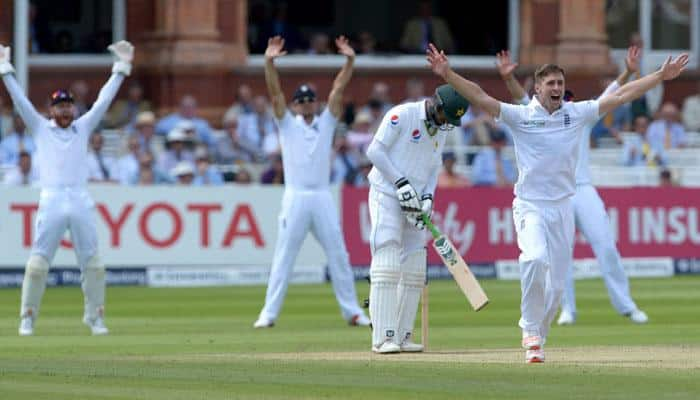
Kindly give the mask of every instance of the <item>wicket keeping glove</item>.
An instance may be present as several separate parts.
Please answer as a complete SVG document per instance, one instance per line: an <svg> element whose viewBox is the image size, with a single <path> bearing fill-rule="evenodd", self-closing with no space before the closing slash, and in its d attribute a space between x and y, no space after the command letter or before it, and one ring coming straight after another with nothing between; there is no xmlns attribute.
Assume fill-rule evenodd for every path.
<svg viewBox="0 0 700 400"><path fill-rule="evenodd" d="M400 204L401 210L405 213L417 213L421 212L421 204L416 191L410 184L406 178L401 178L395 182L396 192Z"/></svg>
<svg viewBox="0 0 700 400"><path fill-rule="evenodd" d="M115 60L112 70L113 73L120 73L126 76L129 76L131 72L134 53L134 47L128 41L122 40L108 46L108 49L112 54Z"/></svg>
<svg viewBox="0 0 700 400"><path fill-rule="evenodd" d="M8 46L4 46L0 45L0 75L4 75L9 73L13 73L15 72L14 68L10 62L11 48Z"/></svg>

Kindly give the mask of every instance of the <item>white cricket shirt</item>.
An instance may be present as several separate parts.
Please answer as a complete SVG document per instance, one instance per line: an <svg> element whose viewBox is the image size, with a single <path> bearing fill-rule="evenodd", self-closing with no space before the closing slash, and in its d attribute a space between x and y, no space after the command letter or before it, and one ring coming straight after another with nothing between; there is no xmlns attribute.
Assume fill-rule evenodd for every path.
<svg viewBox="0 0 700 400"><path fill-rule="evenodd" d="M583 128L583 135L581 135L581 140L575 174L575 179L576 185L587 185L591 184L590 162L590 136L593 128L599 119L604 116L599 116L597 120L591 123ZM613 80L596 100L599 100L603 97L616 91L620 86L615 79ZM521 104L527 105L530 101L530 97L526 95L520 100Z"/></svg>
<svg viewBox="0 0 700 400"><path fill-rule="evenodd" d="M442 166L442 153L449 130L434 129L434 135L430 134L426 125L427 119L425 107L426 100L417 102L405 103L391 108L383 118L372 140L378 141L386 147L388 158L394 166L411 184L418 194L427 192L426 187L431 177L437 173ZM396 190L394 183L386 179L377 168L373 167L368 176L370 183L383 193L394 194Z"/></svg>
<svg viewBox="0 0 700 400"><path fill-rule="evenodd" d="M597 101L564 102L562 106L551 114L540 104L536 97L527 105L514 105L500 102L500 119L510 127L513 133L514 148L518 170L518 180L513 190L517 197L527 200L558 200L574 195L576 183L575 175L582 137L588 128L598 120L599 105Z"/></svg>
<svg viewBox="0 0 700 400"><path fill-rule="evenodd" d="M67 187L82 187L87 184L88 176L88 144L89 136L95 130L116 94L124 78L122 74L114 73L101 90L96 101L88 112L78 119L73 121L70 126L64 129L58 126L54 120L50 120L39 114L26 97L12 74L5 74L2 78L15 105L28 130L33 136L37 149L32 161L38 168L39 174L39 184L42 189L47 189Z"/></svg>
<svg viewBox="0 0 700 400"><path fill-rule="evenodd" d="M302 115L294 116L288 109L281 120L275 119L278 126L283 163L285 186L294 189L314 190L328 188L330 180L330 163L333 139L337 120L326 106L321 115L314 118L311 124L307 124Z"/></svg>

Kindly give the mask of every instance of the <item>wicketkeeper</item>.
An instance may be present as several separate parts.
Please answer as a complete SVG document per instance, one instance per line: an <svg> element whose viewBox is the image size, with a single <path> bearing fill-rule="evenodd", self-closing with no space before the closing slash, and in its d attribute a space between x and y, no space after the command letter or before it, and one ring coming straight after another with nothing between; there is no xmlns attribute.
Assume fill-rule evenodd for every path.
<svg viewBox="0 0 700 400"><path fill-rule="evenodd" d="M118 91L121 84L131 71L134 47L125 40L108 46L115 59L110 78L100 92L92 108L80 118L75 119L76 111L72 95L67 90L57 90L50 95L50 120L39 114L29 101L13 76L14 69L10 62L10 48L0 45L0 74L18 112L37 144L36 160L39 171L41 191L32 248L26 267L22 289L19 334L23 336L32 335L47 281L49 268L61 239L68 229L81 273L81 281L85 299L84 322L91 330L93 335L103 335L109 332L104 322L105 268L98 255L95 221L95 204L86 188L88 177L88 156L87 149L89 137L98 125Z"/></svg>

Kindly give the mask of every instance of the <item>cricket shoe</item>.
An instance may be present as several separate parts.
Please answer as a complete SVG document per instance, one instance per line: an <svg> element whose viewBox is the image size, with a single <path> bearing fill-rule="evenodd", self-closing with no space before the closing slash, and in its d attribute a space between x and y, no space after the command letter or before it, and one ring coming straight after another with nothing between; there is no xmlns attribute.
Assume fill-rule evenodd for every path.
<svg viewBox="0 0 700 400"><path fill-rule="evenodd" d="M571 325L575 324L576 320L576 318L574 314L570 312L562 310L559 317L557 321L557 324L561 326L566 325Z"/></svg>
<svg viewBox="0 0 700 400"><path fill-rule="evenodd" d="M397 344L392 341L388 340L378 345L373 345L372 350L374 353L383 354L399 353L401 351L401 347Z"/></svg>
<svg viewBox="0 0 700 400"><path fill-rule="evenodd" d="M34 329L34 317L30 315L25 315L27 316L22 317L20 322L20 326L19 327L18 332L20 336L32 336L34 332L33 327Z"/></svg>
<svg viewBox="0 0 700 400"><path fill-rule="evenodd" d="M542 348L528 350L526 350L526 363L544 363L545 359L544 351Z"/></svg>
<svg viewBox="0 0 700 400"><path fill-rule="evenodd" d="M425 347L421 344L415 343L410 340L411 339L405 339L400 345L401 352L423 352L424 348Z"/></svg>
<svg viewBox="0 0 700 400"><path fill-rule="evenodd" d="M522 347L527 350L540 350L543 345L543 341L541 336L537 335L529 335L531 336L527 336L523 337L522 342Z"/></svg>
<svg viewBox="0 0 700 400"><path fill-rule="evenodd" d="M637 324L643 324L647 323L649 319L648 318L647 314L641 310L637 309L636 309L631 312L632 313L627 314L631 321Z"/></svg>
<svg viewBox="0 0 700 400"><path fill-rule="evenodd" d="M270 319L261 316L258 319L254 324L253 327L257 329L266 328L270 328L274 326L274 321Z"/></svg>
<svg viewBox="0 0 700 400"><path fill-rule="evenodd" d="M91 330L92 335L97 336L104 335L108 335L109 331L105 324L104 319L101 315L93 319L91 319L86 316L83 319L83 323L88 326Z"/></svg>
<svg viewBox="0 0 700 400"><path fill-rule="evenodd" d="M371 325L371 321L368 317L363 314L357 314L352 317L347 323L351 326L369 326Z"/></svg>

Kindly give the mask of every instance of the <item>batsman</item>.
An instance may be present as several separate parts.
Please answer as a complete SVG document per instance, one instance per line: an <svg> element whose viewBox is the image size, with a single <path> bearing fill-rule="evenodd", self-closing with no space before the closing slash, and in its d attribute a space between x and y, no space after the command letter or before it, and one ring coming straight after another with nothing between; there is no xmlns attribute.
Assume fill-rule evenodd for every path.
<svg viewBox="0 0 700 400"><path fill-rule="evenodd" d="M449 85L443 85L437 88L434 95L424 100L402 104L392 108L384 117L367 151L367 155L374 165L370 173L369 207L371 224L370 245L372 257L370 269L370 315L372 322L372 351L380 354L423 351L423 345L412 342L412 334L420 296L426 280L426 238L422 214L431 215L438 174L442 166L442 154L446 138L455 126L459 126L461 117L468 109L469 103Z"/></svg>

